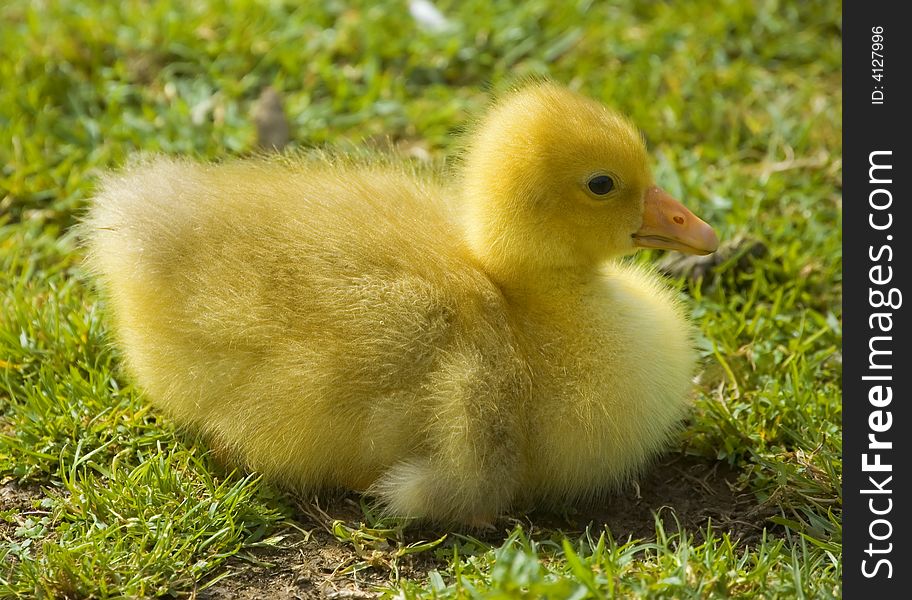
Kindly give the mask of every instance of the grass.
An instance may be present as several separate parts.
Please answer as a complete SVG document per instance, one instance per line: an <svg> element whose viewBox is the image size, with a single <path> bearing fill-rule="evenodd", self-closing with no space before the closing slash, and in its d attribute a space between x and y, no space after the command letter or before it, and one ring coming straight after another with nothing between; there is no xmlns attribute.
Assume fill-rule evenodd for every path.
<svg viewBox="0 0 912 600"><path fill-rule="evenodd" d="M0 10L0 166L0 597L137 597L217 593L245 568L266 588L291 560L321 560L331 567L298 585L315 597L337 584L364 593L403 598L834 597L841 596L841 19L839 3L724 2L654 3L438 1L455 26L444 34L417 29L404 2L181 1L9 0ZM687 429L669 455L732 474L725 481L756 508L741 518L751 526L679 518L686 496L669 497L667 507L633 529L595 518L588 528L555 527L535 515L480 540L452 532L417 532L339 500L324 510L248 475L226 472L198 445L153 411L118 369L117 353L107 344L103 309L80 268L81 255L69 231L91 194L95 174L143 150L217 158L251 152L255 136L249 108L265 85L283 92L295 141L303 146L389 138L395 143L422 147L436 160L455 148L460 127L489 100L486 92L528 75L548 75L630 114L648 138L657 180L730 239L743 234L762 241L768 252L748 266L732 257L699 282L680 281L699 328L703 367Z"/></svg>

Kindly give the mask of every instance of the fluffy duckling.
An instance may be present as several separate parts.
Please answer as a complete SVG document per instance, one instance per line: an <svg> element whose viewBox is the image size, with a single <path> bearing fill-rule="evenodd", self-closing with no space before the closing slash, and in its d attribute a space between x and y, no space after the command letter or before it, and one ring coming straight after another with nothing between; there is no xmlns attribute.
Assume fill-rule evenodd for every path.
<svg viewBox="0 0 912 600"><path fill-rule="evenodd" d="M643 246L709 254L718 244L712 229L653 183L642 138L628 121L598 103L550 83L536 83L509 94L491 109L470 139L458 179L449 182L387 162L340 159L241 160L215 165L157 157L104 179L84 223L89 265L100 280L129 372L154 403L253 469L299 489L341 487L373 494L391 515L480 524L521 503L559 504L614 488L663 448L685 412L695 360L689 325L673 294L651 272L614 260Z"/></svg>

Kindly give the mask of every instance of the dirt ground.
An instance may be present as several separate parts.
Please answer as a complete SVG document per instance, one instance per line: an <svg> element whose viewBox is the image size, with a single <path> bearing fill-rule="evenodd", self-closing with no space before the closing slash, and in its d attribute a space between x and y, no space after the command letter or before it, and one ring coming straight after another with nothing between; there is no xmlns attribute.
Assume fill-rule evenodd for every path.
<svg viewBox="0 0 912 600"><path fill-rule="evenodd" d="M629 537L650 539L655 537L654 511L663 511L666 532L672 533L675 529L672 510L682 529L701 539L710 520L714 530L747 544L756 542L773 509L759 505L752 494L737 492L736 482L738 473L723 464L678 455L666 458L626 490L597 505L579 508L569 515L533 513L499 521L495 530L475 537L493 545L500 544L517 523L522 523L527 533L534 536L538 531L559 529L570 535L582 532L590 523L596 532L607 526L616 540L623 541ZM332 521L338 519L354 525L362 516L354 497L343 497L325 506L303 505L296 521L310 536L298 532L282 541L286 549L257 549L254 556L261 564L235 558L229 562L230 575L192 596L201 600L309 599L366 599L380 596L373 589L389 582L390 566L378 552L377 566L361 570L355 575L344 573L346 567L365 560L365 555L359 556L352 545L341 542L329 532ZM430 570L445 566L435 562L432 551L399 559L399 576L422 581ZM408 543L439 538L447 531L418 530L406 532Z"/></svg>
<svg viewBox="0 0 912 600"><path fill-rule="evenodd" d="M49 515L49 511L42 509L38 504L44 493L38 485L28 485L22 486L10 481L2 481L0 485L0 540L6 541L14 539L17 528L26 526L28 518L37 521L44 517ZM8 556L3 560L10 561L10 567L17 559L13 556ZM0 573L0 578L4 575L7 566L6 562L2 563L3 569Z"/></svg>
<svg viewBox="0 0 912 600"><path fill-rule="evenodd" d="M17 527L22 526L28 516L37 518L48 513L34 508L35 502L44 495L38 486L22 486L10 481L0 483L0 513L5 514L9 512L15 513L15 517L11 522L6 519L0 519L0 539L11 539L13 533Z"/></svg>

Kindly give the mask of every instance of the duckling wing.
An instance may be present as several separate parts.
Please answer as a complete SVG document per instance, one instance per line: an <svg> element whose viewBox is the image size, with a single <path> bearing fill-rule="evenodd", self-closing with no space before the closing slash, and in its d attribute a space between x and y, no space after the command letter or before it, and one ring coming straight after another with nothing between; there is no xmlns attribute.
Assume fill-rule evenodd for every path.
<svg viewBox="0 0 912 600"><path fill-rule="evenodd" d="M244 456L250 466L308 483L331 483L365 488L395 460L435 443L425 434L435 414L454 410L453 403L482 401L496 408L496 397L477 399L440 390L469 388L452 378L471 378L474 389L513 390L513 384L502 384L506 370L517 374L502 298L485 276L473 266L435 185L399 171L376 167L285 166L245 161L216 166L158 159L106 180L83 226L89 247L89 264L101 280L129 370L152 399L183 422L198 425Z"/></svg>

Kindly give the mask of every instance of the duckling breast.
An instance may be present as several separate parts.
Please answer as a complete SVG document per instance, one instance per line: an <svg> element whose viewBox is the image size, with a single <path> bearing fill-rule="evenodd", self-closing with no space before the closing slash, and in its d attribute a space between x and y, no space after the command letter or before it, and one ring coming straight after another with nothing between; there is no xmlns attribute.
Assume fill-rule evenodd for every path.
<svg viewBox="0 0 912 600"><path fill-rule="evenodd" d="M635 473L666 446L690 404L690 391L696 360L691 328L675 295L652 274L636 266L611 265L594 281L579 291L575 300L540 306L527 314L527 354L531 370L536 373L530 405L528 431L532 431L526 480L546 501L557 502L594 495L612 489Z"/></svg>

